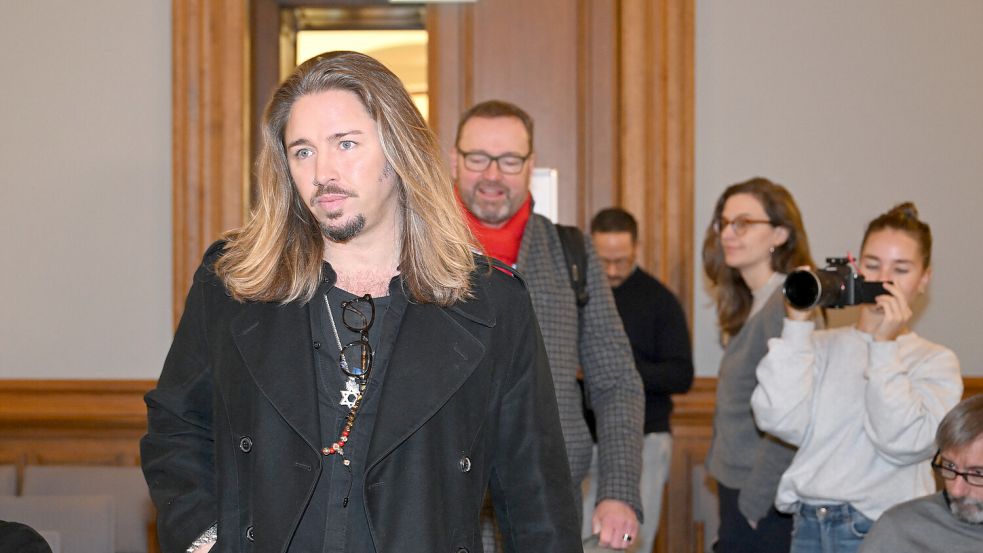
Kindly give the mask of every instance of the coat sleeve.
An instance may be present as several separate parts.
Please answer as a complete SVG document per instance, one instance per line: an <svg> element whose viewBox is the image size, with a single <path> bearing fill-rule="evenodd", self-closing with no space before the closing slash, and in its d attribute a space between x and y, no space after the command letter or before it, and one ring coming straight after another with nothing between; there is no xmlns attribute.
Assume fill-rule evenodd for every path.
<svg viewBox="0 0 983 553"><path fill-rule="evenodd" d="M530 551L557 553L581 551L577 510L572 493L572 484L548 360L540 332L527 296L523 319L513 332L516 348L509 363L508 382L503 394L489 486L506 553Z"/></svg>
<svg viewBox="0 0 983 553"><path fill-rule="evenodd" d="M590 299L583 309L580 319L579 353L587 391L596 418L598 446L598 501L609 498L623 501L632 506L641 520L641 502L639 492L645 401L641 377L636 369L633 354L612 294L589 237L585 237L588 259L587 282Z"/></svg>
<svg viewBox="0 0 983 553"><path fill-rule="evenodd" d="M188 296L184 311L157 385L145 398L148 409L148 433L140 440L142 466L158 516L157 529L162 551L166 553L181 553L218 519L215 493L214 454L212 427L212 390L207 342L204 327L204 291L209 286L201 281L205 269L200 267Z"/></svg>

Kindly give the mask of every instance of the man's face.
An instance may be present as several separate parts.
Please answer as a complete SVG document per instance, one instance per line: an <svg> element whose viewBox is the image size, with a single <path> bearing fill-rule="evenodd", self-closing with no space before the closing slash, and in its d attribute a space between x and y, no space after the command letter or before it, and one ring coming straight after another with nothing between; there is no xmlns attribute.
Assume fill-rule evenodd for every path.
<svg viewBox="0 0 983 553"><path fill-rule="evenodd" d="M467 208L485 225L498 229L513 216L524 203L529 193L531 169L534 164L534 158L529 151L529 138L521 119L510 117L474 117L468 120L462 128L458 140L457 148L451 153L452 161L451 165L452 175L456 181L460 197ZM482 171L472 171L465 166L465 156L460 152L484 154L491 157L509 155L528 158L516 174L503 173L498 163L493 161Z"/></svg>
<svg viewBox="0 0 983 553"><path fill-rule="evenodd" d="M596 232L591 235L594 245L609 283L613 287L620 286L632 273L635 267L636 247L629 232Z"/></svg>
<svg viewBox="0 0 983 553"><path fill-rule="evenodd" d="M380 141L376 124L355 94L345 90L330 90L300 97L293 105L284 135L288 164L296 188L328 239L337 242L346 242L360 235L372 236L372 232L395 224L397 199L395 173L386 160Z"/></svg>
<svg viewBox="0 0 983 553"><path fill-rule="evenodd" d="M983 487L969 485L962 476L958 476L952 480L944 480L944 484L950 500L950 509L957 518L973 524L983 524ZM983 436L979 436L974 442L965 447L948 449L941 452L940 464L944 467L954 470L978 475L983 473Z"/></svg>

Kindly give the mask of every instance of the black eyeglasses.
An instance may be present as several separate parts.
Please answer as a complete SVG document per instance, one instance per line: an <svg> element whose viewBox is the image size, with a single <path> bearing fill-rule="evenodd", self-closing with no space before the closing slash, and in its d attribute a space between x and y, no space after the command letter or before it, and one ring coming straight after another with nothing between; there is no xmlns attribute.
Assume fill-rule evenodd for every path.
<svg viewBox="0 0 983 553"><path fill-rule="evenodd" d="M360 333L359 339L349 343L342 348L341 353L342 360L341 368L347 375L357 378L366 378L371 370L374 353L368 339L368 332L375 320L375 305L369 293L354 299L341 302L343 324L351 331Z"/></svg>
<svg viewBox="0 0 983 553"><path fill-rule="evenodd" d="M974 469L978 472L962 472L944 464L941 457L941 451L937 452L930 465L936 470L940 477L946 480L952 480L961 476L969 485L977 487L983 487L983 473L979 472L979 469Z"/></svg>
<svg viewBox="0 0 983 553"><path fill-rule="evenodd" d="M466 152L457 147L458 152L463 156L465 169L475 172L481 172L486 170L492 162L496 163L501 173L511 175L520 173L525 163L528 159L530 155L522 156L514 154L505 154L498 156L493 156L481 151L470 151Z"/></svg>

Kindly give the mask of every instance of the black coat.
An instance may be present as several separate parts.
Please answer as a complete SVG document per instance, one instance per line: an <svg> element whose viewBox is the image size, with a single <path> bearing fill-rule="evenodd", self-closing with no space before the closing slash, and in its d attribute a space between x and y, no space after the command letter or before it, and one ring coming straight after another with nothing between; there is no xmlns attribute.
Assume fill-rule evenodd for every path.
<svg viewBox="0 0 983 553"><path fill-rule="evenodd" d="M528 295L519 279L486 267L475 273L474 299L447 308L410 302L405 312L384 381L368 455L363 496L372 539L378 553L481 552L478 518L484 492L490 487L507 551L568 553L580 550L576 508L548 363ZM314 361L307 304L240 303L233 300L210 269L219 248L213 246L197 273L156 389L148 393L149 431L141 443L143 468L159 514L158 531L163 553L183 552L202 531L218 520L219 538L213 552L284 552L314 489L321 463Z"/></svg>

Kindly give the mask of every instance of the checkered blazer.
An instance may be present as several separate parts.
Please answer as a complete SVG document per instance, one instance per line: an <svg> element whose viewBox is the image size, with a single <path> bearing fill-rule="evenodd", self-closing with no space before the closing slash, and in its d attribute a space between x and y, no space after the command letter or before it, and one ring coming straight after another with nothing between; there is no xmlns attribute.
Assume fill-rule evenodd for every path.
<svg viewBox="0 0 983 553"><path fill-rule="evenodd" d="M575 487L575 498L581 497L579 484L586 475L591 459L592 441L583 417L580 390L576 380L577 367L583 367L587 393L597 421L599 464L598 500L612 498L627 502L641 515L639 487L644 414L644 395L642 382L635 366L631 348L609 286L589 237L584 236L588 259L587 284L590 297L578 326L578 310L560 240L554 224L543 216L533 214L528 221L521 243L516 267L526 281L544 340L552 371L562 429Z"/></svg>

